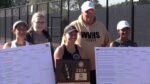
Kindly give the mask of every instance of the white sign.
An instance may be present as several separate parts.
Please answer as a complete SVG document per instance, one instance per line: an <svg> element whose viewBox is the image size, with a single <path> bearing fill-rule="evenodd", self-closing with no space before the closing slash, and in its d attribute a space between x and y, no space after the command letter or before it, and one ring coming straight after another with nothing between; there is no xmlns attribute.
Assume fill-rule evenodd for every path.
<svg viewBox="0 0 150 84"><path fill-rule="evenodd" d="M27 46L15 48L3 49L0 50L0 84L55 84L54 70L53 67L51 52L50 48L50 44L39 44L35 45Z"/></svg>
<svg viewBox="0 0 150 84"><path fill-rule="evenodd" d="M95 48L96 62L96 70L97 84L150 84L150 47L123 47L105 48L101 48L97 47Z"/></svg>

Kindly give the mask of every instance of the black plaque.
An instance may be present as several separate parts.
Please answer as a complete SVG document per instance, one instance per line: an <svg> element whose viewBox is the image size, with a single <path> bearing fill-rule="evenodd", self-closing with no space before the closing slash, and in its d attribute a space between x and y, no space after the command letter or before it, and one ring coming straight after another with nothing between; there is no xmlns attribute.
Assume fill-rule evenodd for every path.
<svg viewBox="0 0 150 84"><path fill-rule="evenodd" d="M90 63L88 59L80 60L59 60L61 59L57 60L56 67L56 80L57 84L90 84Z"/></svg>

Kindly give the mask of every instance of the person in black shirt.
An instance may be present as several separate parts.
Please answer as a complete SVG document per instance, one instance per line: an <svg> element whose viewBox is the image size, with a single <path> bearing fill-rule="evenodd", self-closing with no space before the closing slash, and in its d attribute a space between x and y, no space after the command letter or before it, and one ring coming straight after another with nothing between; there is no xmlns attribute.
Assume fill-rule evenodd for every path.
<svg viewBox="0 0 150 84"><path fill-rule="evenodd" d="M81 47L76 44L75 43L75 42L77 38L77 34L78 32L74 26L70 25L69 25L65 27L63 37L64 35L64 43L57 47L54 53L54 58L55 64L56 66L56 60L58 59L73 60L78 60L84 58L85 55Z"/></svg>

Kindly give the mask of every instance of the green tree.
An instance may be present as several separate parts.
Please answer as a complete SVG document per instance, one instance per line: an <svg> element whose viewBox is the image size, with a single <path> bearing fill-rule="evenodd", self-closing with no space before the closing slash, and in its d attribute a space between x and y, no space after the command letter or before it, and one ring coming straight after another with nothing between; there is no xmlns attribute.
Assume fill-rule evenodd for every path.
<svg viewBox="0 0 150 84"><path fill-rule="evenodd" d="M150 4L150 0L139 0L139 3L142 4Z"/></svg>
<svg viewBox="0 0 150 84"><path fill-rule="evenodd" d="M1 0L0 3L0 8L5 8L13 6L12 5L12 0Z"/></svg>
<svg viewBox="0 0 150 84"><path fill-rule="evenodd" d="M70 0L70 8L74 10L79 10L80 9L83 2L88 1L86 0ZM103 6L99 3L99 1L98 0L93 0L93 1L95 4L96 8L99 8ZM67 1L68 0L66 0L66 1ZM66 3L66 2L65 1L65 3Z"/></svg>
<svg viewBox="0 0 150 84"><path fill-rule="evenodd" d="M29 3L32 4L45 2L50 1L57 1L55 0L28 0Z"/></svg>
<svg viewBox="0 0 150 84"><path fill-rule="evenodd" d="M25 5L29 2L26 0L13 0L12 6L17 6L21 5Z"/></svg>

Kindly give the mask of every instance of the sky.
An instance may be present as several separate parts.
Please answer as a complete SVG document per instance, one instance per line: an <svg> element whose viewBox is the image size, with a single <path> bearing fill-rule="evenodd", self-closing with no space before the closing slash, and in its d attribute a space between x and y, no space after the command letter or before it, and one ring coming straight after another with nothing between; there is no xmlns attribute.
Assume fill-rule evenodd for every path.
<svg viewBox="0 0 150 84"><path fill-rule="evenodd" d="M125 0L107 0L109 1L109 5L111 5L121 3L127 1ZM106 6L106 0L99 0L99 2L102 6ZM133 1L137 1L139 0L135 0ZM131 0L126 0L129 1Z"/></svg>

